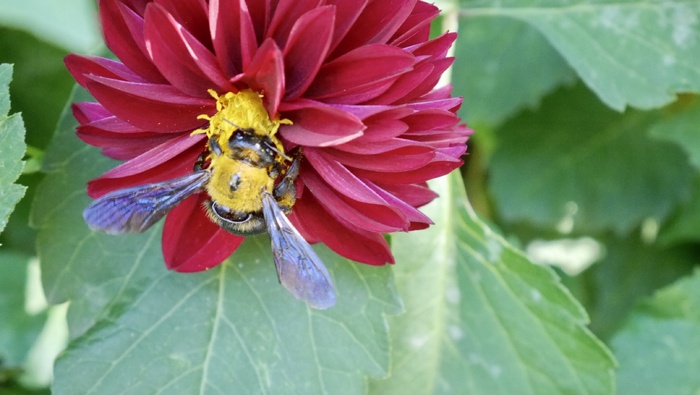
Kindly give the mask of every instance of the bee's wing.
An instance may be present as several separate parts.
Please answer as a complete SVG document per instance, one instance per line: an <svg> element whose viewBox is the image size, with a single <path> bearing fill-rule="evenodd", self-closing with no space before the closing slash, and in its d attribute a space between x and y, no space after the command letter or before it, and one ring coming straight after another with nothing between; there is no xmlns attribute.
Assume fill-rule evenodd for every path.
<svg viewBox="0 0 700 395"><path fill-rule="evenodd" d="M263 192L263 212L271 241L274 259L280 283L297 298L304 301L311 307L318 309L326 309L335 305L336 301L335 289L331 278L323 263L310 246L298 232L280 208L271 193Z"/></svg>
<svg viewBox="0 0 700 395"><path fill-rule="evenodd" d="M210 176L207 171L200 171L176 179L114 191L94 201L83 211L83 216L90 229L104 232L108 234L139 233L143 232L164 216L169 211L189 196L203 189Z"/></svg>

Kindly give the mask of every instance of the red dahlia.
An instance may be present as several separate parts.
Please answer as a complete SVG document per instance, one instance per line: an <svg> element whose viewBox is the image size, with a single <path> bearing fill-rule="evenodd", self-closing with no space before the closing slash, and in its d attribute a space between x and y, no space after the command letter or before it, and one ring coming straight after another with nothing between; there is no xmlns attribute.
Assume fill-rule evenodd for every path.
<svg viewBox="0 0 700 395"><path fill-rule="evenodd" d="M65 61L74 78L94 96L99 103L76 103L72 109L80 124L76 134L89 144L100 147L106 156L126 162L88 183L88 193L93 199L115 190L172 179L193 172L193 165L206 146L206 134L192 132L206 127L208 120L217 115L217 98L246 91L258 94L270 119L280 119L278 136L287 151L302 146L303 162L297 182L298 198L289 219L309 242L323 242L340 255L359 262L376 265L394 262L382 233L423 229L432 221L416 209L436 197L425 182L460 167L470 131L455 116L462 99L450 97L450 87L434 89L440 76L454 60L445 56L457 34L451 33L429 40L430 23L440 11L431 4L415 0L99 0L99 10L106 43L120 61L69 54ZM184 201L167 215L163 231L163 254L168 268L184 272L204 270L223 262L240 244L243 238L226 232L210 221L202 207L207 192L201 192Z"/></svg>

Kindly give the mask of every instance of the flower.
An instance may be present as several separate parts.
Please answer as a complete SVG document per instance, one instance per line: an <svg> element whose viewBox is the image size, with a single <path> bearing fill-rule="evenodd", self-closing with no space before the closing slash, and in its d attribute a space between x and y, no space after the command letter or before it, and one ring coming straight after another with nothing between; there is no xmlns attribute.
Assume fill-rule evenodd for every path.
<svg viewBox="0 0 700 395"><path fill-rule="evenodd" d="M425 182L460 167L470 131L455 115L462 99L449 96L451 87L435 88L440 77L453 61L446 54L457 35L451 32L429 40L430 23L440 12L435 6L418 0L280 0L275 2L255 0L99 0L99 12L107 45L120 61L72 54L66 57L66 66L77 81L98 101L73 104L73 112L80 125L76 132L85 142L101 148L104 155L125 162L88 183L88 193L93 199L118 189L172 179L192 172L194 163L206 146L206 134L192 132L207 127L207 120L217 114L218 98L248 90L258 94L270 119L280 119L278 135L286 150L302 146L303 160L297 183L298 198L288 218L309 242L322 242L340 255L359 262L376 265L394 262L382 233L423 229L432 223L418 208L436 197ZM204 270L223 262L244 240L223 230L210 221L202 208L206 191L186 199L168 214L163 229L163 255L168 268L185 272Z"/></svg>

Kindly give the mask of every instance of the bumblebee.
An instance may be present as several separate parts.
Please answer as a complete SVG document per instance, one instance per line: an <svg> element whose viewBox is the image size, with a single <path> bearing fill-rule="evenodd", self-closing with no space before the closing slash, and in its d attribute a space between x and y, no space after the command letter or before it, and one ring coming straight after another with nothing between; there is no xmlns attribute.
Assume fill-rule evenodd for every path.
<svg viewBox="0 0 700 395"><path fill-rule="evenodd" d="M279 281L288 291L314 308L325 309L335 305L336 297L333 282L322 261L294 227L286 216L291 210L296 198L295 180L299 173L301 155L296 155L293 159L285 155L280 142L273 137L257 133L251 128L236 127L232 134L215 135L209 138L207 148L200 156L195 164L193 173L171 180L119 190L108 194L96 200L84 210L83 215L90 229L111 234L138 233L145 231L181 202L195 193L206 192L210 198L205 203L205 209L210 219L222 228L236 235L247 236L267 232L270 236L273 255Z"/></svg>

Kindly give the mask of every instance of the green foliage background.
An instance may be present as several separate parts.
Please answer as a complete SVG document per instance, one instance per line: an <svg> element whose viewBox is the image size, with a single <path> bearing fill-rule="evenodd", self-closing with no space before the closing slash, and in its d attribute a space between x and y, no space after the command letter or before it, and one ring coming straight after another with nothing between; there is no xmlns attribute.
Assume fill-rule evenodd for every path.
<svg viewBox="0 0 700 395"><path fill-rule="evenodd" d="M76 89L61 60L69 52L92 53L100 42L91 0L71 0L52 11L48 0L13 0L0 3L0 63L14 64L0 67L0 230L0 394L47 393L54 354L68 342L54 366L51 392L58 394L223 394L698 394L700 386L700 273L697 269L700 232L700 2L694 0L457 0L438 3L445 11L434 27L459 31L451 77L455 94L465 96L461 115L475 131L463 169L431 184L442 197L424 208L436 224L428 230L390 236L397 265L377 268L352 263L316 245L338 287L338 307L317 312L288 296L277 283L266 237L249 238L238 252L214 271L188 275L168 272L162 263L159 226L140 236L113 237L89 232L79 212L89 203L84 184L115 164L76 138L67 102L90 99ZM37 290L36 260L40 262L43 293ZM542 259L542 245L560 254ZM62 325L67 325L67 339L60 336Z"/></svg>

